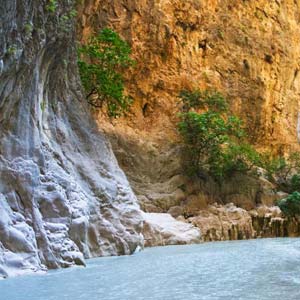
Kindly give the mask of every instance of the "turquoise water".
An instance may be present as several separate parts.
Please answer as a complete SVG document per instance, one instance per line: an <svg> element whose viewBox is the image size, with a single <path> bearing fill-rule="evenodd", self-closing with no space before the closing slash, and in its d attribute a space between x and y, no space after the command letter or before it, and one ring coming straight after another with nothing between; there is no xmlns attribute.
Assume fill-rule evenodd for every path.
<svg viewBox="0 0 300 300"><path fill-rule="evenodd" d="M8 279L0 281L0 300L71 300L75 299L90 300L213 300L221 299L226 300L242 299L261 300L267 299L278 300L300 300L300 239L265 239L260 240L214 243L208 243L200 245L164 247L148 249L133 256L102 258L90 260L86 268L79 267L49 272L45 275L32 275Z"/></svg>

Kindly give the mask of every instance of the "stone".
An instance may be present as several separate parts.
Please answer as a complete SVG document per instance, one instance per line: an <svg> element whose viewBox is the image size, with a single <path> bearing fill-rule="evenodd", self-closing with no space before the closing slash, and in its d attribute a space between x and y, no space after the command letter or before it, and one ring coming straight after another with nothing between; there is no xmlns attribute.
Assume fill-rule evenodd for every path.
<svg viewBox="0 0 300 300"><path fill-rule="evenodd" d="M175 207L171 207L168 211L167 213L171 215L173 218L177 219L178 217L183 215L184 213L184 208L181 206L173 206Z"/></svg>
<svg viewBox="0 0 300 300"><path fill-rule="evenodd" d="M214 205L209 206L209 210L200 211L198 215L194 217L188 219L192 224L200 228L202 236L205 241L213 241L232 240L247 239L255 237L255 232L252 226L252 220L250 215L243 209L237 207L233 204L227 204L226 206Z"/></svg>
<svg viewBox="0 0 300 300"><path fill-rule="evenodd" d="M162 246L168 245L191 244L199 243L202 241L201 236L200 230L191 224L179 221L173 218L170 214L162 213L143 213L144 221L143 233L145 240L145 247Z"/></svg>
<svg viewBox="0 0 300 300"><path fill-rule="evenodd" d="M73 7L71 1L57 1L57 11L50 12L44 2L39 0L22 0L18 1L2 0L0 12L1 27L0 34L0 59L1 63L0 82L0 250L0 276L4 277L62 267L68 267L76 264L85 265L84 259L104 255L132 254L137 247L143 245L142 228L143 220L137 200L124 174L119 166L108 141L98 130L89 111L81 89L77 68L76 40L73 20L66 20L67 30L62 30L58 17L69 13ZM36 32L29 38L24 35L23 24L32 24Z"/></svg>
<svg viewBox="0 0 300 300"><path fill-rule="evenodd" d="M228 1L216 1L172 0L155 2L132 0L129 5L126 0L103 0L85 2L79 9L78 38L84 43L92 33L106 26L110 26L132 45L132 55L138 66L126 74L126 88L135 101L127 117L118 119L113 123L100 111L94 115L99 127L107 133L117 157L137 195L146 195L156 193L153 204L166 212L172 206L177 205L168 198L169 191L173 192L182 184L187 195L199 193L199 184L181 178L175 185L171 178L177 178L183 174L178 135L176 129L180 107L178 103L178 94L183 89L213 89L222 92L229 101L230 110L242 118L250 136L250 140L259 150L285 154L294 151L299 151L298 141L300 76L298 63L300 27L298 23L298 9L293 0L275 3L267 0L251 1L235 1L235 5L228 5ZM255 208L256 204L273 205L276 197L271 190L264 194L260 185L253 182L248 177L242 185L237 178L233 178L230 191L220 195L217 187L211 186L210 194L214 201L235 202L239 206L246 209Z"/></svg>
<svg viewBox="0 0 300 300"><path fill-rule="evenodd" d="M186 215L193 215L197 214L199 210L203 210L207 208L209 200L207 196L201 193L197 194L199 195L189 195L186 200L187 201L184 201L182 205L184 206L184 211Z"/></svg>
<svg viewBox="0 0 300 300"><path fill-rule="evenodd" d="M231 195L226 198L226 202L233 203L237 206L246 210L250 210L255 208L256 206L255 202L249 196L241 194L234 194L232 195Z"/></svg>

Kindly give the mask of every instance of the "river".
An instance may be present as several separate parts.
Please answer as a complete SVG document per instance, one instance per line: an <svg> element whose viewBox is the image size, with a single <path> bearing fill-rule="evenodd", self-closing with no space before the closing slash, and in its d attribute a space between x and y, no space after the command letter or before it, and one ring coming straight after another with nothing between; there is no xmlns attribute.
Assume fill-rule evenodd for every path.
<svg viewBox="0 0 300 300"><path fill-rule="evenodd" d="M43 275L28 275L0 281L0 300L128 300L232 300L236 299L245 300L263 300L267 299L278 300L284 299L291 300L300 300L300 239L261 239L257 240L208 243L197 245L150 248L131 256L100 258L89 260L86 268L80 267L51 271Z"/></svg>

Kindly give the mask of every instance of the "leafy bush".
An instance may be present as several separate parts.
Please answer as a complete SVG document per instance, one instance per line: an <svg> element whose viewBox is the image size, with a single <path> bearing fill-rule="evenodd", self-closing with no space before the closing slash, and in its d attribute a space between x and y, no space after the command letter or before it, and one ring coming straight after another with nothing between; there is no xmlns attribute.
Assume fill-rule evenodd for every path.
<svg viewBox="0 0 300 300"><path fill-rule="evenodd" d="M229 114L227 102L220 93L216 92L200 91L198 90L191 92L185 90L178 95L182 102L182 107L181 120L178 125L178 129L182 137L185 146L186 166L189 175L202 174L204 170L218 180L230 175L235 172L247 172L255 165L260 164L260 156L249 144L244 141L246 136L243 127L242 121L237 117ZM194 110L203 110L199 113Z"/></svg>
<svg viewBox="0 0 300 300"><path fill-rule="evenodd" d="M213 156L210 165L210 171L217 179L220 178L228 177L236 172L242 173L246 173L254 169L255 166L259 166L261 162L259 153L250 145L246 143L237 143L231 142L225 147L223 147L223 151L217 156Z"/></svg>
<svg viewBox="0 0 300 300"><path fill-rule="evenodd" d="M218 92L210 92L206 90L204 91L198 90L192 91L186 90L182 90L179 95L180 100L181 100L183 105L182 110L185 112L190 111L190 109L203 109L207 108L213 111L223 112L228 110L228 106L222 94Z"/></svg>
<svg viewBox="0 0 300 300"><path fill-rule="evenodd" d="M296 152L291 154L287 157L280 156L278 157L273 157L269 154L262 155L262 166L267 172L268 179L273 182L279 185L280 188L285 191L290 193L296 191L300 191L300 154Z"/></svg>
<svg viewBox="0 0 300 300"><path fill-rule="evenodd" d="M132 102L132 99L124 94L124 79L121 73L134 64L134 62L130 57L131 50L129 45L115 32L110 29L106 28L101 30L98 35L91 38L87 44L82 46L78 49L79 55L78 63L81 80L84 88L87 94L87 100L93 107L101 108L105 103L109 117L118 117L128 110Z"/></svg>
<svg viewBox="0 0 300 300"><path fill-rule="evenodd" d="M286 198L279 201L278 202L277 204L283 213L287 216L293 216L300 215L300 193L298 192L294 192Z"/></svg>
<svg viewBox="0 0 300 300"><path fill-rule="evenodd" d="M276 181L275 177L285 168L286 164L284 157L274 157L269 153L266 153L262 154L262 167L266 170L268 179L274 182L275 181Z"/></svg>
<svg viewBox="0 0 300 300"><path fill-rule="evenodd" d="M294 193L294 191L300 192L300 175L298 174L296 174L292 176L290 182L291 189Z"/></svg>

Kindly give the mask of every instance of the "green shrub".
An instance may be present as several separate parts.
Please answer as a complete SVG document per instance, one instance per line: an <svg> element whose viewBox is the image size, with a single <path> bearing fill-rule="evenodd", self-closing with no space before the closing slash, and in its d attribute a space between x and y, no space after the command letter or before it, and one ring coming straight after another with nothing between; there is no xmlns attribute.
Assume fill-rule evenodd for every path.
<svg viewBox="0 0 300 300"><path fill-rule="evenodd" d="M189 175L195 175L199 173L207 172L219 181L235 172L246 172L253 168L253 166L260 164L260 156L245 140L246 136L242 122L238 117L229 114L227 102L220 93L216 92L200 91L198 90L191 92L185 90L178 95L182 102L182 112L180 116L181 120L178 125L178 129L182 137L184 144L186 169ZM203 112L195 112L200 109Z"/></svg>
<svg viewBox="0 0 300 300"><path fill-rule="evenodd" d="M226 146L222 148L222 151L219 155L210 157L213 159L209 162L210 166L210 171L217 179L219 178L221 179L229 176L237 172L242 173L246 173L254 169L255 166L259 166L261 162L260 156L258 152L250 145L246 143L238 143L230 142Z"/></svg>
<svg viewBox="0 0 300 300"><path fill-rule="evenodd" d="M261 155L262 159L262 167L266 170L268 179L271 181L275 182L276 180L276 178L275 177L284 169L286 165L286 161L284 157L274 157L269 153L265 153Z"/></svg>
<svg viewBox="0 0 300 300"><path fill-rule="evenodd" d="M291 193L295 191L300 191L300 154L296 152L286 157L281 156L277 157L273 157L269 154L262 154L262 166L267 172L268 179L273 182L279 185L280 189L285 191Z"/></svg>
<svg viewBox="0 0 300 300"><path fill-rule="evenodd" d="M279 201L278 202L277 204L283 213L287 216L293 216L300 215L300 193L298 192L294 192L286 198Z"/></svg>
<svg viewBox="0 0 300 300"><path fill-rule="evenodd" d="M87 99L90 104L97 108L102 108L104 103L105 104L109 117L117 117L128 111L129 108L132 102L131 98L124 94L124 80L122 74L125 70L134 64L134 62L130 57L131 50L126 41L122 40L118 34L111 29L105 28L98 35L91 38L87 44L82 46L78 49L79 55L78 63L81 80L84 88L87 94Z"/></svg>
<svg viewBox="0 0 300 300"><path fill-rule="evenodd" d="M224 98L222 94L216 91L214 92L197 90L193 91L186 90L182 90L179 95L179 97L183 105L182 110L185 112L190 111L190 109L203 109L207 108L213 111L222 112L227 111L228 107L227 103Z"/></svg>
<svg viewBox="0 0 300 300"><path fill-rule="evenodd" d="M291 189L294 193L294 191L300 192L300 175L298 174L294 174L296 175L293 175L290 181Z"/></svg>

